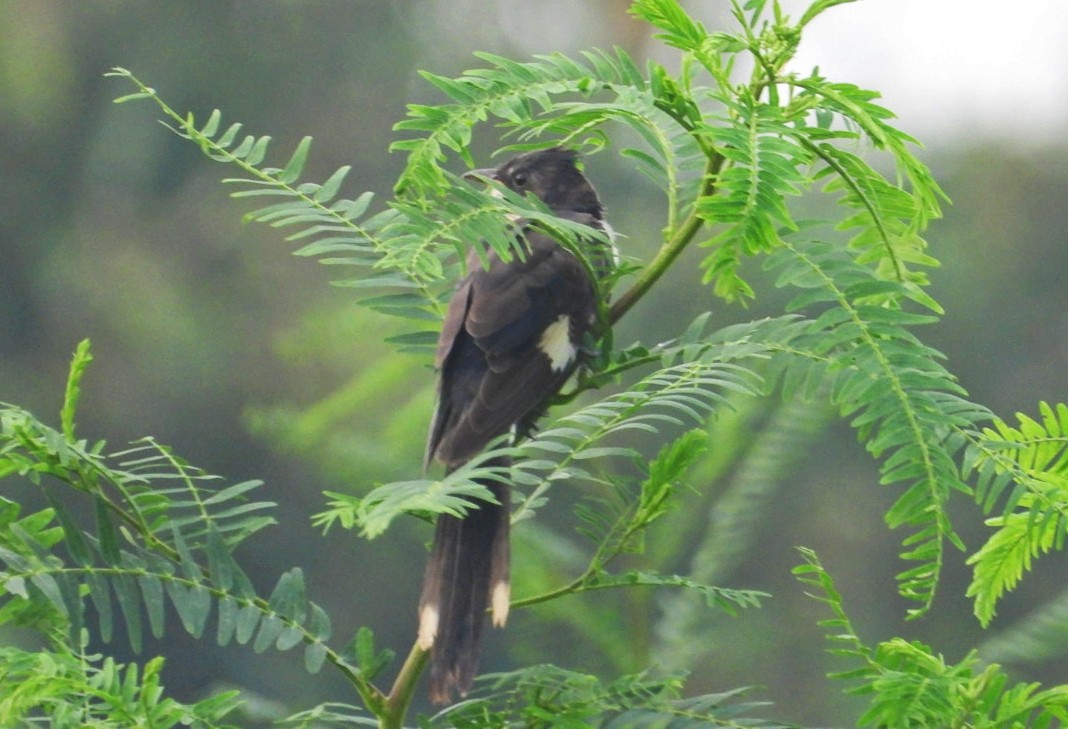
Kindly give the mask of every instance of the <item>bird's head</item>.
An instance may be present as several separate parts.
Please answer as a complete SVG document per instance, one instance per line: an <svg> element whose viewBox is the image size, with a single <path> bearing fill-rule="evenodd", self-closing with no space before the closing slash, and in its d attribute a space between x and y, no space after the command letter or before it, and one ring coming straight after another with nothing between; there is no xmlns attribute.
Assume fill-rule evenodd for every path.
<svg viewBox="0 0 1068 729"><path fill-rule="evenodd" d="M551 209L558 212L565 211L587 213L598 219L603 219L603 208L594 188L579 169L577 154L572 150L557 147L527 153L511 159L495 169L471 171L467 176L484 176L498 181L513 191L520 194L532 193Z"/></svg>

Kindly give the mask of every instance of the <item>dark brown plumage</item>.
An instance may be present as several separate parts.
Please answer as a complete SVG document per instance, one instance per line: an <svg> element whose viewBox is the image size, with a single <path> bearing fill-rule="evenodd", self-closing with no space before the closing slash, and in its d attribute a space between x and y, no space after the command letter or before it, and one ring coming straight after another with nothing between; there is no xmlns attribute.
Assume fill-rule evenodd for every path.
<svg viewBox="0 0 1068 729"><path fill-rule="evenodd" d="M438 403L428 437L426 461L439 460L451 471L466 462L493 440L515 428L520 434L531 426L543 401L561 388L581 358L581 341L595 324L597 311L596 288L582 262L544 233L525 226L521 229L528 255L505 262L492 252L486 269L473 252L468 261L469 275L459 284L447 310L434 362L440 371ZM486 483L499 504L484 503L461 519L443 514L438 520L432 552L427 566L420 606L419 645L431 651L431 699L438 703L448 702L454 689L465 695L476 671L484 615L489 605L495 626L505 624L509 602L508 485L499 483ZM603 230L607 228L597 193L578 169L574 152L557 148L524 154L485 174L517 192L538 196L556 215Z"/></svg>

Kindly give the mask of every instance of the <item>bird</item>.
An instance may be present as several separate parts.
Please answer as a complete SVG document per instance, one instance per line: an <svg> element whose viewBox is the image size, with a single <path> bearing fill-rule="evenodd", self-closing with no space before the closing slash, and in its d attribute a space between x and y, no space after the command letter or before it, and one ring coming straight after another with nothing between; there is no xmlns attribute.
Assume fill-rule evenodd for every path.
<svg viewBox="0 0 1068 729"><path fill-rule="evenodd" d="M514 216L501 220L520 235L523 253L506 260L491 250L484 264L473 248L467 260L467 275L458 283L447 308L436 349L435 366L438 372L437 403L428 433L424 469L437 460L451 473L482 451L492 441L512 432L514 439L529 433L549 398L558 392L591 350L584 341L597 328L599 280L615 259L603 206L593 186L580 169L576 151L555 147L522 154L493 169L472 171L464 177L487 178L518 194L536 196L554 215L604 233L580 239L588 266L542 229ZM494 501L482 501L461 516L442 514L438 517L419 604L418 647L430 652L430 700L438 705L450 702L454 691L465 697L474 682L487 607L496 628L505 625L510 604L509 483L485 480ZM500 457L485 465L507 466L509 461Z"/></svg>

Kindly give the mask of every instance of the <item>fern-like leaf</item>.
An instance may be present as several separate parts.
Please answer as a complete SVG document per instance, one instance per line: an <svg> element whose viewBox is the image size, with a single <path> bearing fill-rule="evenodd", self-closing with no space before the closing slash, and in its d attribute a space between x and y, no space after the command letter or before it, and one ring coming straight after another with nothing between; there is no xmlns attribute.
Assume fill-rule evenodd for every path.
<svg viewBox="0 0 1068 729"><path fill-rule="evenodd" d="M737 269L743 258L772 250L779 244L779 228L794 230L796 226L786 202L788 196L797 196L808 181L802 169L811 160L811 153L795 141L783 109L776 105L764 104L746 96L731 100L731 113L698 130L710 139L717 153L727 160L715 181L715 193L698 200L697 211L707 221L726 227L704 245L715 249L702 263L705 282L715 281L715 292L729 300L753 296L753 292L738 274Z"/></svg>
<svg viewBox="0 0 1068 729"><path fill-rule="evenodd" d="M791 344L794 352L807 351L809 356L823 361L832 378L831 399L857 430L869 452L882 458L882 483L906 483L905 489L885 517L891 528L909 526L915 532L905 539L902 558L917 563L898 575L900 593L921 604L909 613L914 617L928 610L938 584L946 541L963 550L963 545L951 526L946 505L952 491L971 494L953 457L955 429L969 427L990 414L965 400L963 390L940 362L940 353L922 344L908 328L932 321L930 316L907 313L900 308L914 297L914 289L905 283L884 280L868 267L857 263L846 253L824 243L785 243L769 260L768 267L778 272L778 284L799 287L803 292L790 303L792 309L830 304L813 322L813 339L795 339Z"/></svg>
<svg viewBox="0 0 1068 729"><path fill-rule="evenodd" d="M970 651L959 663L951 664L920 642L894 638L871 648L865 645L855 632L831 577L811 550L801 549L805 562L793 571L800 581L816 589L810 596L829 607L834 617L821 622L832 645L831 652L849 659L854 668L831 675L837 679L860 683L849 690L870 697L869 709L857 720L860 726L906 728L918 726L993 726L1052 727L1068 718L1068 687L1058 686L1043 690L1037 682L1008 685L1006 677L997 664L979 666L977 651Z"/></svg>
<svg viewBox="0 0 1068 729"><path fill-rule="evenodd" d="M553 108L553 98L563 94L589 95L599 90L619 86L640 87L645 83L633 63L621 49L614 56L604 53L588 54L586 64L559 54L538 57L532 62L520 63L488 53L477 54L489 67L470 71L459 78L451 79L423 72L423 76L454 102L440 106L409 105L407 119L395 125L395 130L421 133L419 137L394 142L390 149L408 152L407 164L396 185L396 191L421 197L435 197L447 190L451 184L441 168L447 149L460 155L469 166L475 166L467 154L473 125L493 117L512 124L528 123L540 112Z"/></svg>
<svg viewBox="0 0 1068 729"><path fill-rule="evenodd" d="M0 671L6 679L0 683L0 723L8 727L36 726L46 722L52 726L106 727L131 726L169 727L179 725L197 726L206 729L222 729L233 726L223 719L240 704L236 691L224 692L194 704L184 704L165 696L161 680L164 659L156 657L142 665L120 663L111 658L45 650L29 653L10 646L0 649Z"/></svg>
<svg viewBox="0 0 1068 729"><path fill-rule="evenodd" d="M577 726L611 729L640 726L655 727L743 726L767 729L785 729L782 724L745 715L765 707L767 703L741 700L747 688L690 698L681 698L681 679L677 677L656 678L642 674L622 677L608 684L595 677L549 665L541 665L514 672L486 675L468 700L446 710L435 717L435 724L475 728L527 725Z"/></svg>
<svg viewBox="0 0 1068 729"><path fill-rule="evenodd" d="M1002 513L986 522L996 530L968 561L974 571L967 595L975 598L975 614L985 626L993 619L999 599L1016 585L1026 571L1030 570L1033 559L1053 549L1062 550L1068 533L1068 405L1040 403L1041 421L1018 413L1019 427L1014 427L999 419L984 432L984 441L974 464L979 471L992 471L998 475L982 480L983 490L975 496L990 509L1002 498L1009 484L1017 486L1005 499Z"/></svg>
<svg viewBox="0 0 1068 729"><path fill-rule="evenodd" d="M18 622L32 616L40 625L50 621L72 646L80 646L86 599L94 602L101 638L112 639L114 618L121 615L131 647L140 651L146 622L156 638L163 635L167 600L171 603L184 629L197 638L205 632L214 605L218 605L218 639L224 643L233 638L245 643L256 635L255 647L288 649L304 642L308 669L317 671L327 657L342 666L341 657L326 646L331 627L325 613L306 598L300 570L285 573L268 601L257 597L250 581L230 553L239 542L274 520L264 513L274 504L245 500L259 482L245 482L213 490L215 478L193 467L151 438L113 456L104 456L105 444L88 447L84 441L73 440L73 416L78 382L88 361L88 345L83 345L74 361L63 418L66 432L57 432L20 408L0 404L0 472L20 474L36 484L45 476L73 488L95 512L95 528L86 533L51 488L45 492L51 506L21 519L18 505L3 499L0 505L0 622Z"/></svg>

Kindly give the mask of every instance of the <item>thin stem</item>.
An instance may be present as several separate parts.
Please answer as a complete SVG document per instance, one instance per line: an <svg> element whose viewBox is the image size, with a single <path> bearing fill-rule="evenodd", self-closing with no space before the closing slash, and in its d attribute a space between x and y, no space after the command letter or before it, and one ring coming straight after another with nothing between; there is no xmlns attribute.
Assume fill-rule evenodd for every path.
<svg viewBox="0 0 1068 729"><path fill-rule="evenodd" d="M510 608L517 609L549 601L568 594L576 593L581 591L585 582L595 573L595 566L592 562L584 573L569 583L558 588L547 592L520 599L513 599Z"/></svg>
<svg viewBox="0 0 1068 729"><path fill-rule="evenodd" d="M578 380L571 391L557 395L549 400L549 406L554 407L571 403L580 395L588 390L594 390L598 389L611 380L625 372L642 366L660 361L661 357L659 352L655 351L653 353L598 371L591 375L587 373L580 373Z"/></svg>
<svg viewBox="0 0 1068 729"><path fill-rule="evenodd" d="M394 682L389 694L376 713L379 717L381 729L401 729L405 715L411 702L419 678L429 661L430 653L420 648L418 644L413 644L412 648Z"/></svg>
<svg viewBox="0 0 1068 729"><path fill-rule="evenodd" d="M517 609L549 601L570 594L576 594L593 589L603 589L607 587L616 587L616 585L589 585L590 580L604 569L622 553L621 548L641 526L631 524L620 539L615 542L621 546L606 556L602 555L602 549L598 549L586 570L578 577L566 584L553 590L526 598L513 600L510 608Z"/></svg>
<svg viewBox="0 0 1068 729"><path fill-rule="evenodd" d="M582 574L567 584L553 590L526 598L512 601L511 608L520 608L548 601L564 595L580 593L591 588L589 581L603 570L622 553L625 546L634 534L648 524L636 518L641 507L636 507L635 511L620 516L611 529L601 541L590 560L589 564ZM622 524L622 534L617 538L613 535ZM607 545L613 545L610 549Z"/></svg>

